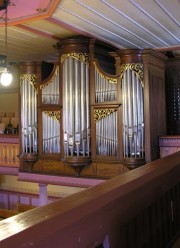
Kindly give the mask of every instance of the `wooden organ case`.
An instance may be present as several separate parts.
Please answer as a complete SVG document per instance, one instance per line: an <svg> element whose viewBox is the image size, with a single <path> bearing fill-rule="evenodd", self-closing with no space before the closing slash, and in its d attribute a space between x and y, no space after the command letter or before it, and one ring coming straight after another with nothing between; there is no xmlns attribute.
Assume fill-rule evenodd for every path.
<svg viewBox="0 0 180 248"><path fill-rule="evenodd" d="M25 63L21 65L20 87L21 125L21 141L20 148L21 170L65 175L108 178L140 166L153 159L150 140L158 138L159 134L164 132L164 125L155 133L150 132L146 135L145 125L154 132L154 128L149 126L149 115L153 112L150 106L150 96L152 87L162 90L164 77L162 72L157 76L160 77L160 87L153 76L154 65L152 61L158 62L160 71L164 70L163 66L164 58L156 54L156 61L151 58L155 55L148 51L128 50L122 51L98 41L84 37L76 37L60 41L56 47L58 49L60 58L58 63L54 65L52 72L46 79L42 80L42 63ZM157 92L163 103L163 93ZM160 111L153 115L158 115ZM148 76L144 75L145 71Z"/></svg>

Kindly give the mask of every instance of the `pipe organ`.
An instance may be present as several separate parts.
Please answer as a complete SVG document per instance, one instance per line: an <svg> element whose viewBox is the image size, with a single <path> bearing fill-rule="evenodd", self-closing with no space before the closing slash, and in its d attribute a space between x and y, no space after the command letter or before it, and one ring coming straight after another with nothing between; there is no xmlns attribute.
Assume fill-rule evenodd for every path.
<svg viewBox="0 0 180 248"><path fill-rule="evenodd" d="M59 53L59 62L54 63L54 68L49 76L45 79L41 81L41 63L24 63L21 67L20 85L21 133L21 144L20 148L21 170L41 170L50 163L56 167L55 173L66 174L67 168L74 168L78 177L84 167L92 168L91 176L97 176L98 167L101 169L100 164L109 163L111 167L120 165L125 166L131 169L141 165L151 159L151 152L153 144L151 135L155 132L154 126L150 131L150 119L149 112L153 116L152 110L150 110L150 96L154 93L150 91L156 87L156 83L152 74L158 70L155 62L162 64L161 72L163 67L162 57L149 51L128 50L122 51L98 41L84 37L73 37L75 38L65 39L57 43L56 48ZM149 67L149 63L151 57L156 57L156 61ZM162 86L163 81L159 82Z"/></svg>

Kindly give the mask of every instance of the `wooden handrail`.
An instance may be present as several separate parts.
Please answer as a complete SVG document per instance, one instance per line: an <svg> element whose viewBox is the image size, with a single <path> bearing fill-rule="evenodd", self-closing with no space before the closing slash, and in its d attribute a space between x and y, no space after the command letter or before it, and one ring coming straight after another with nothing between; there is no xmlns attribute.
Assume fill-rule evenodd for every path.
<svg viewBox="0 0 180 248"><path fill-rule="evenodd" d="M117 247L129 248L134 247L154 247L163 248L167 246L179 232L180 228L180 152L152 162L139 168L108 180L98 185L44 206L42 206L0 222L0 247L41 247L45 248L54 247L68 248L81 247L96 247L104 243L104 247Z"/></svg>
<svg viewBox="0 0 180 248"><path fill-rule="evenodd" d="M0 207L0 218L8 218L15 215L19 214L19 212L15 210L1 209Z"/></svg>

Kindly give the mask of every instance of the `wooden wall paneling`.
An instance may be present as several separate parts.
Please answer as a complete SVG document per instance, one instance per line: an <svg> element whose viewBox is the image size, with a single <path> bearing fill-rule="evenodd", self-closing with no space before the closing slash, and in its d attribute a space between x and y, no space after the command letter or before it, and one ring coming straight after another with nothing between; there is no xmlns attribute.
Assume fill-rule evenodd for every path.
<svg viewBox="0 0 180 248"><path fill-rule="evenodd" d="M110 162L108 163L106 162L102 163L104 162L101 162L97 163L97 176L99 177L110 178L124 173L124 166L120 163L114 163Z"/></svg>
<svg viewBox="0 0 180 248"><path fill-rule="evenodd" d="M97 163L95 162L91 162L88 166L84 167L84 168L81 173L81 176L84 177L96 177L97 175Z"/></svg>
<svg viewBox="0 0 180 248"><path fill-rule="evenodd" d="M142 56L143 60L144 70L144 103L145 125L145 145L146 163L153 160L159 158L159 146L158 139L160 135L166 134L166 112L165 107L166 109L165 100L165 62L167 59L167 57L159 53L155 52L151 50L145 49Z"/></svg>
<svg viewBox="0 0 180 248"><path fill-rule="evenodd" d="M62 163L64 162L52 160L48 159L49 160L45 159L47 160L44 159L42 163L43 168L42 168L44 172L53 172L51 173L55 172L64 173L65 171L65 165Z"/></svg>

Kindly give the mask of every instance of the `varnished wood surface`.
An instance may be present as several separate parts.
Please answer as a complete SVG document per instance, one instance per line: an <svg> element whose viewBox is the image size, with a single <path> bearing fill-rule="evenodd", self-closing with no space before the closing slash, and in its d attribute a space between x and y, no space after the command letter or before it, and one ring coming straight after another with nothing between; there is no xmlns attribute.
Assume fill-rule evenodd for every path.
<svg viewBox="0 0 180 248"><path fill-rule="evenodd" d="M160 154L160 156L161 158L176 152L180 151L180 136L176 136L170 135L172 136L163 136L159 137Z"/></svg>
<svg viewBox="0 0 180 248"><path fill-rule="evenodd" d="M0 143L19 143L19 135L15 134L0 134Z"/></svg>
<svg viewBox="0 0 180 248"><path fill-rule="evenodd" d="M0 218L8 218L13 216L19 214L19 212L15 210L1 209L0 210Z"/></svg>
<svg viewBox="0 0 180 248"><path fill-rule="evenodd" d="M107 235L109 242L113 248L119 247L121 241L121 247L125 247L123 243L123 230L122 226L129 220L140 213L145 208L146 208L172 187L180 182L180 151L167 157L150 163L135 170L113 178L103 183L76 194L42 207L37 208L10 218L8 221L4 220L0 222L0 248L15 247L41 247L45 248L54 247L68 248L73 247L95 247L104 240Z"/></svg>

